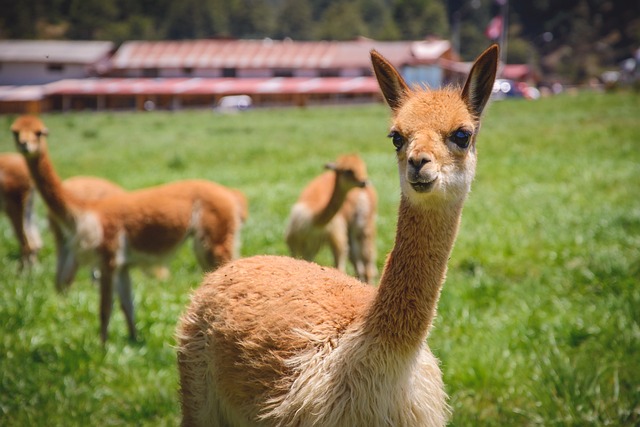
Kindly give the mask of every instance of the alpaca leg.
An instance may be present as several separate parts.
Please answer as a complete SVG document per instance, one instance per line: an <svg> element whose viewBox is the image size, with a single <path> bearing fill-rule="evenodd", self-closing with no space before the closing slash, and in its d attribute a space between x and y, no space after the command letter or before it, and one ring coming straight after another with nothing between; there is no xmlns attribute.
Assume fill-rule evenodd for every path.
<svg viewBox="0 0 640 427"><path fill-rule="evenodd" d="M130 339L135 342L137 335L135 326L134 307L133 297L129 269L129 268L125 266L118 269L116 273L116 284L121 308L124 313L129 331Z"/></svg>
<svg viewBox="0 0 640 427"><path fill-rule="evenodd" d="M77 261L68 241L64 237L62 231L56 223L49 217L49 226L53 234L56 250L56 270L55 283L56 289L60 292L65 291L73 281L78 267Z"/></svg>
<svg viewBox="0 0 640 427"><path fill-rule="evenodd" d="M340 230L332 230L329 236L329 244L334 260L334 265L339 271L346 272L346 265L348 253L348 243L346 234L346 230L338 229Z"/></svg>
<svg viewBox="0 0 640 427"><path fill-rule="evenodd" d="M197 261L199 265L203 271L208 271L213 269L214 265L214 260L213 253L205 239L200 236L196 235L193 240L193 250Z"/></svg>
<svg viewBox="0 0 640 427"><path fill-rule="evenodd" d="M63 292L70 286L74 279L77 271L78 265L75 255L71 249L69 248L67 244L62 244L58 252L56 271L56 288L59 292Z"/></svg>
<svg viewBox="0 0 640 427"><path fill-rule="evenodd" d="M31 250L25 229L24 218L24 206L23 204L12 199L13 200L7 200L6 207L6 212L10 219L11 225L15 235L19 243L21 255L20 262L20 271L31 263Z"/></svg>
<svg viewBox="0 0 640 427"><path fill-rule="evenodd" d="M350 235L349 250L349 257L359 279L364 282L371 284L375 282L377 274L377 269L375 261L375 239L367 233L354 233Z"/></svg>
<svg viewBox="0 0 640 427"><path fill-rule="evenodd" d="M199 264L204 271L209 271L217 268L222 264L231 261L237 257L239 250L239 235L236 231L238 225L232 222L228 222L222 221L208 212L203 212L201 219L193 239L193 247Z"/></svg>
<svg viewBox="0 0 640 427"><path fill-rule="evenodd" d="M113 302L113 269L108 265L108 261L104 262L100 272L100 326L101 338L103 345L108 340L108 327L112 310Z"/></svg>
<svg viewBox="0 0 640 427"><path fill-rule="evenodd" d="M34 191L30 191L27 196L24 204L25 208L23 213L24 217L25 231L34 260L35 262L35 255L42 247L42 239L38 229L34 221L34 205L35 193Z"/></svg>

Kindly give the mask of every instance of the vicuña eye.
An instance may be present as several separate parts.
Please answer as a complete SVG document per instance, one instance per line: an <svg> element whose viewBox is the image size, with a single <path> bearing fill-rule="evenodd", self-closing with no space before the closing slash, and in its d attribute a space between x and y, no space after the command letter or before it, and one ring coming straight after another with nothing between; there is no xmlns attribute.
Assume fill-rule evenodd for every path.
<svg viewBox="0 0 640 427"><path fill-rule="evenodd" d="M399 151L400 149L404 144L405 140L403 136L399 133L397 131L393 131L387 136L391 138L392 138L392 142L396 149L396 151Z"/></svg>
<svg viewBox="0 0 640 427"><path fill-rule="evenodd" d="M449 136L450 141L451 141L461 148L467 148L469 145L472 133L472 132L463 129L459 129Z"/></svg>

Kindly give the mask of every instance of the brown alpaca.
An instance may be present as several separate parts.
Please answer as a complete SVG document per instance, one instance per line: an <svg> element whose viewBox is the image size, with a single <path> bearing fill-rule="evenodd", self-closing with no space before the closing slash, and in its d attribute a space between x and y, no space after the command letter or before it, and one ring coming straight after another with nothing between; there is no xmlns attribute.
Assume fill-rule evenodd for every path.
<svg viewBox="0 0 640 427"><path fill-rule="evenodd" d="M387 259L378 288L368 286L333 269L286 257L260 256L238 260L206 276L179 323L177 332L183 426L440 426L446 424L448 411L442 377L437 361L426 344L459 225L462 208L475 174L477 137L481 113L490 96L497 68L498 48L494 44L477 59L462 90L451 88L434 91L408 87L396 70L378 52L371 53L374 70L384 96L393 113L390 136L397 153L401 194L395 244Z"/></svg>
<svg viewBox="0 0 640 427"><path fill-rule="evenodd" d="M19 243L21 255L19 269L30 266L36 262L38 252L42 245L42 240L34 219L34 202L35 190L26 163L20 155L13 153L0 154L0 211L4 211L9 218L14 233Z"/></svg>
<svg viewBox="0 0 640 427"><path fill-rule="evenodd" d="M71 285L74 279L78 266L78 262L72 249L73 245L73 233L65 233L64 224L60 224L55 214L49 213L48 216L49 227L53 235L57 254L55 284L57 291L63 291ZM113 195L124 194L125 190L116 184L103 178L87 176L76 176L65 179L62 183L64 190L80 200L95 201Z"/></svg>
<svg viewBox="0 0 640 427"><path fill-rule="evenodd" d="M367 178L366 165L359 156L352 154L340 156L335 162L326 165L328 171L315 178L303 191L291 211L285 235L286 241L293 257L312 261L324 244L328 244L333 255L335 267L345 273L348 255L358 278L366 283L374 283L377 272L375 261L375 224L377 204L377 196L374 188Z"/></svg>
<svg viewBox="0 0 640 427"><path fill-rule="evenodd" d="M64 292L73 283L78 267L78 262L72 249L73 245L73 234L64 233L64 227L59 225L55 215L48 215L49 226L53 234L56 247L57 258L55 283L57 291ZM124 194L126 190L111 181L99 177L85 176L76 176L65 179L62 183L65 190L77 198L88 201L94 201L117 194ZM144 272L153 277L166 281L170 275L169 269L164 265L143 266ZM99 275L99 269L93 268L91 277L95 280Z"/></svg>
<svg viewBox="0 0 640 427"><path fill-rule="evenodd" d="M136 338L132 292L129 271L130 267L138 265L157 265L168 259L189 236L193 236L194 250L198 261L203 269L213 269L237 257L239 249L239 233L243 218L246 214L246 201L238 192L212 182L201 180L182 181L111 196L95 201L83 200L66 191L54 169L47 150L47 131L43 123L35 116L20 116L11 126L18 150L24 155L35 183L49 210L72 243L72 250L76 260L98 266L100 274L100 329L103 342L107 340L108 325L112 309L114 287L118 293L131 338Z"/></svg>

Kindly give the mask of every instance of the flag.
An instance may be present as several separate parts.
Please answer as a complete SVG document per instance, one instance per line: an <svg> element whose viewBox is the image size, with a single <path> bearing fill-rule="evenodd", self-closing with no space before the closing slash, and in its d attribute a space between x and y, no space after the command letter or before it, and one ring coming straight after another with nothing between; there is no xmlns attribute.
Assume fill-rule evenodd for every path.
<svg viewBox="0 0 640 427"><path fill-rule="evenodd" d="M495 40L499 39L502 33L503 29L503 20L502 16L498 15L491 19L485 31L485 36L491 40Z"/></svg>

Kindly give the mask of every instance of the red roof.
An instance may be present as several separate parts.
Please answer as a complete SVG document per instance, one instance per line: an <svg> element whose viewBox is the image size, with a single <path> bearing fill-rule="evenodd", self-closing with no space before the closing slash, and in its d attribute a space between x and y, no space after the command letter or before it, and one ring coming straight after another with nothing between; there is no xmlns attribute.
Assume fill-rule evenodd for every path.
<svg viewBox="0 0 640 427"><path fill-rule="evenodd" d="M503 67L502 73L502 77L509 79L518 80L524 80L531 75L531 68L526 64L508 64Z"/></svg>
<svg viewBox="0 0 640 427"><path fill-rule="evenodd" d="M345 42L329 41L300 41L263 39L265 40L202 40L180 41L133 41L123 43L113 56L111 64L114 69L169 68L243 68L247 69L280 68L370 68L369 50L375 49L385 56L389 61L398 66L415 61L412 45L417 42L406 41L394 42L383 42L366 39ZM423 50L426 42L418 42Z"/></svg>
<svg viewBox="0 0 640 427"><path fill-rule="evenodd" d="M43 99L44 95L44 90L42 85L29 85L27 86L0 86L0 102L9 102L32 101L37 101Z"/></svg>
<svg viewBox="0 0 640 427"><path fill-rule="evenodd" d="M48 95L132 95L140 94L159 95L196 94L232 95L237 94L261 94L348 93L354 94L379 93L378 85L374 77L358 77L348 78L340 77L318 78L248 78L244 79L232 78L161 78L157 79L149 78L113 78L91 79L69 79L47 84L44 91Z"/></svg>

